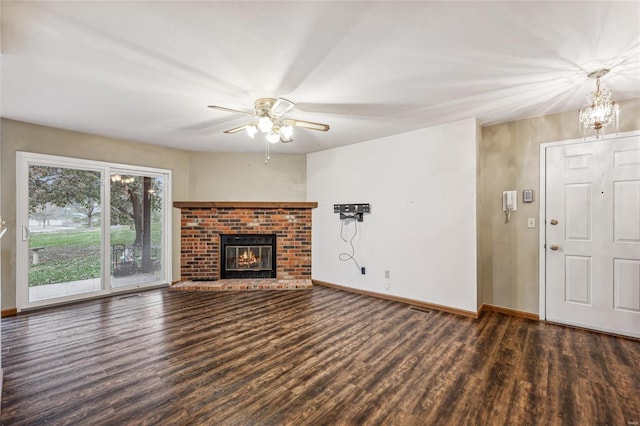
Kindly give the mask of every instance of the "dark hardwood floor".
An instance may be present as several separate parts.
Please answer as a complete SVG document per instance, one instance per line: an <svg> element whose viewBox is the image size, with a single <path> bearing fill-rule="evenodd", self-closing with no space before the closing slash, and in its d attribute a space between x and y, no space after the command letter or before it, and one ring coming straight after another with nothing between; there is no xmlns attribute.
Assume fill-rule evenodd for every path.
<svg viewBox="0 0 640 426"><path fill-rule="evenodd" d="M312 291L182 292L161 289L38 311L2 319L2 351L5 379L2 400L1 424L52 424L281 425L374 425L486 425L638 425L640 421L640 342L492 313L476 320L436 311L426 313L411 311L406 305L317 286Z"/></svg>

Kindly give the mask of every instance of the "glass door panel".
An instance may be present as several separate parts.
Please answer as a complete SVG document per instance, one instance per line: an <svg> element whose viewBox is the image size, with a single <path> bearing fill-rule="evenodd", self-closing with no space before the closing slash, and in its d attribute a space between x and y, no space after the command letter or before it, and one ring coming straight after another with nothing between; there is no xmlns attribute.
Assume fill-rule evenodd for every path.
<svg viewBox="0 0 640 426"><path fill-rule="evenodd" d="M110 253L111 287L118 288L165 281L165 262L163 258L164 200L164 176L137 175L115 172L111 173L111 194Z"/></svg>
<svg viewBox="0 0 640 426"><path fill-rule="evenodd" d="M171 171L32 153L16 152L16 172L17 186L16 218L18 230L16 237L16 302L18 309L49 305L157 285L168 285L171 277L170 234Z"/></svg>
<svg viewBox="0 0 640 426"><path fill-rule="evenodd" d="M26 231L28 235L28 303L51 299L64 298L103 290L101 277L102 241L101 225L102 215L102 198L101 171L39 165L31 164L28 169L28 225Z"/></svg>

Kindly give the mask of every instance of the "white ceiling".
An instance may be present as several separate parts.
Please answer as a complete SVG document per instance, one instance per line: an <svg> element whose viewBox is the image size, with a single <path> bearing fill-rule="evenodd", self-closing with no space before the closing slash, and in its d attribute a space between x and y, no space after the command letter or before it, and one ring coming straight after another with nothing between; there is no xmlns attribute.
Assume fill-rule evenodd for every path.
<svg viewBox="0 0 640 426"><path fill-rule="evenodd" d="M476 116L485 125L581 108L594 85L585 74L603 66L613 69L602 81L617 100L640 97L640 2L511 2L287 1L111 2L2 1L2 115L7 118L183 149L203 151L263 151L264 144L242 132L228 136L223 130L246 123L248 117L205 108L209 103L250 112L257 97L283 97L298 104L289 117L330 124L331 130L326 133L296 128L293 143L274 146L276 153L307 153Z"/></svg>

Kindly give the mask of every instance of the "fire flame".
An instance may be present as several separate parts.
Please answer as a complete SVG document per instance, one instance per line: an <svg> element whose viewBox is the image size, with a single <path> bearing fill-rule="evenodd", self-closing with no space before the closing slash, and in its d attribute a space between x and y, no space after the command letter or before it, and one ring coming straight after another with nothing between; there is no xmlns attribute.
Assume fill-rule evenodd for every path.
<svg viewBox="0 0 640 426"><path fill-rule="evenodd" d="M258 263L258 260L256 256L248 249L246 249L240 256L239 262L240 266L250 266Z"/></svg>

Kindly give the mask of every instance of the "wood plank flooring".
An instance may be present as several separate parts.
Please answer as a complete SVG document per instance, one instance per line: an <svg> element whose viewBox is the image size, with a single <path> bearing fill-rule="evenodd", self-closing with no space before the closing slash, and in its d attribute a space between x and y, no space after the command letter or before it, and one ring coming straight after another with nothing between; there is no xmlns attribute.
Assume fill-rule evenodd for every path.
<svg viewBox="0 0 640 426"><path fill-rule="evenodd" d="M572 425L638 425L640 421L640 341L547 324L491 312L476 320L437 311L426 313L411 311L407 305L317 286L312 291L212 292L179 292L160 289L37 311L1 320L4 379L1 419L3 425L73 424L108 425L141 424L166 425Z"/></svg>

